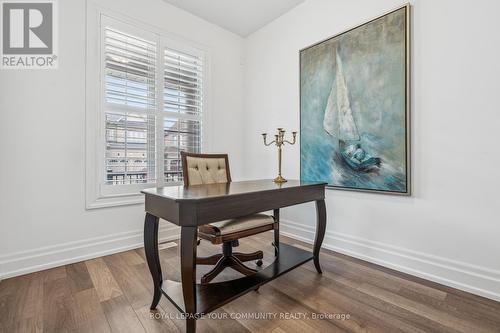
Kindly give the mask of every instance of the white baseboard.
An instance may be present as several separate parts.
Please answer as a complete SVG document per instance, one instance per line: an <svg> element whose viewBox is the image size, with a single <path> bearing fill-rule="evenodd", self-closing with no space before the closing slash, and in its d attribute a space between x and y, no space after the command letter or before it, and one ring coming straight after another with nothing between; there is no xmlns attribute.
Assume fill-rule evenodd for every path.
<svg viewBox="0 0 500 333"><path fill-rule="evenodd" d="M500 301L500 271L463 262L386 244L341 233L327 232L323 244L324 248L384 266L402 272L416 276L491 299ZM315 228L310 226L287 220L281 220L280 231L283 235L312 244L314 239Z"/></svg>
<svg viewBox="0 0 500 333"><path fill-rule="evenodd" d="M500 271L395 246L340 233L327 232L323 244L324 248L381 265L393 269L495 300L500 301ZM73 242L0 256L0 280L46 269L142 247L143 243L143 230L132 231ZM281 220L280 231L283 235L312 244L316 228L287 220ZM180 234L179 228L174 226L159 229L159 241L169 241L178 239Z"/></svg>
<svg viewBox="0 0 500 333"><path fill-rule="evenodd" d="M103 256L138 248L143 246L143 230L132 231L61 244L54 246L40 248L32 250L8 254L0 256L0 280L68 264ZM159 241L170 241L178 239L180 235L180 229L175 226L169 226L159 229Z"/></svg>

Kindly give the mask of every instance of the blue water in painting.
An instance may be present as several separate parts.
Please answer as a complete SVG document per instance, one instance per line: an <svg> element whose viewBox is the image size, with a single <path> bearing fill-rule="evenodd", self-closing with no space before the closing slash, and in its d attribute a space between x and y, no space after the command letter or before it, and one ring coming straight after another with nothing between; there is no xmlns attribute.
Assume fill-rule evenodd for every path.
<svg viewBox="0 0 500 333"><path fill-rule="evenodd" d="M401 192L406 192L407 186L406 153L406 93L405 24L405 11L401 10L345 34L312 47L301 52L301 179L312 181L327 181L330 185L347 188ZM336 51L341 57L353 116L361 138L360 143L366 152L383 160L380 168L373 168L369 171L354 171L341 159L339 143L337 139L327 134L323 127L324 114L329 94L335 82L336 60Z"/></svg>

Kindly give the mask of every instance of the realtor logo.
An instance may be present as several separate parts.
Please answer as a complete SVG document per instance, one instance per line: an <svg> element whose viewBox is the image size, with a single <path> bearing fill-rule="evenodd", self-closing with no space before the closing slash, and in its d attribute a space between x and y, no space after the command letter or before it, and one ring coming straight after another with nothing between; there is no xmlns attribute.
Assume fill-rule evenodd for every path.
<svg viewBox="0 0 500 333"><path fill-rule="evenodd" d="M55 1L22 2L18 1L2 1L2 57L1 68L7 68L26 69L53 68L57 68L57 56L55 53Z"/></svg>

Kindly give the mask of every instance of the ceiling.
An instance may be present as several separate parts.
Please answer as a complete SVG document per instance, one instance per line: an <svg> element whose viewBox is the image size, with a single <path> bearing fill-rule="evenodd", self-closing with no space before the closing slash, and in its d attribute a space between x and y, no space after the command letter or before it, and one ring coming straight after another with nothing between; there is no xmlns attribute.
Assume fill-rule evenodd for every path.
<svg viewBox="0 0 500 333"><path fill-rule="evenodd" d="M204 19L241 36L245 37L259 29L304 1L305 0L164 0L164 1Z"/></svg>

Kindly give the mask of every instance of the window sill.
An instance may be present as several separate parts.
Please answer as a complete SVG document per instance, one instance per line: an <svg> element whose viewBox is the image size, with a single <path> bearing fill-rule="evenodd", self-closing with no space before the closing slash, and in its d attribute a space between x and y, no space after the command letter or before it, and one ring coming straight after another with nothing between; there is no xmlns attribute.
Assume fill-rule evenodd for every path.
<svg viewBox="0 0 500 333"><path fill-rule="evenodd" d="M86 205L86 209L89 210L102 208L122 206L144 204L144 195L140 194L136 194L134 195L106 197L95 198L95 200L87 201Z"/></svg>
<svg viewBox="0 0 500 333"><path fill-rule="evenodd" d="M146 186L142 185L138 188L134 189L135 194L130 192L121 194L117 193L104 195L101 193L100 195L96 195L91 198L87 198L86 205L86 209L88 210L121 206L133 205L144 204L144 195L140 192L142 189L156 187L154 184L149 184ZM173 182L162 185L165 187L172 186L178 186L184 184L181 182Z"/></svg>

